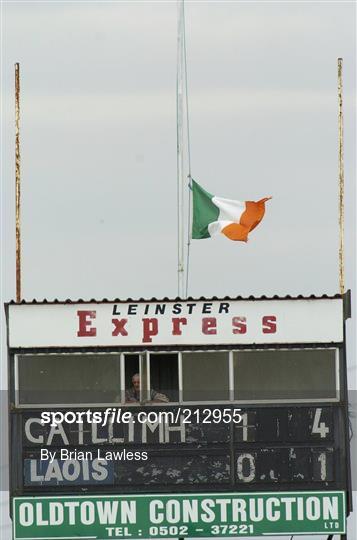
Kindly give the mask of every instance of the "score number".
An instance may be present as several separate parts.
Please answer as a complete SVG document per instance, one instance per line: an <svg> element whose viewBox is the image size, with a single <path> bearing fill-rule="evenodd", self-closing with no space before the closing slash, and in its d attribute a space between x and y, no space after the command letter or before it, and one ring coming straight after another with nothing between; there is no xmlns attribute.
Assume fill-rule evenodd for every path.
<svg viewBox="0 0 357 540"><path fill-rule="evenodd" d="M332 407L297 407L285 408L273 408L249 409L241 412L241 422L235 426L235 442L301 442L320 441L324 440L328 441L333 438L333 412Z"/></svg>
<svg viewBox="0 0 357 540"><path fill-rule="evenodd" d="M235 475L237 483L306 482L328 482L334 480L334 459L333 438L334 432L332 407L283 407L275 408L249 409L241 412L242 422L235 427L235 443L263 443L256 448L236 449L235 458ZM268 443L277 443L285 445L276 447L270 446L264 447ZM318 446L324 441L332 447ZM294 446L294 443L305 443L305 445Z"/></svg>
<svg viewBox="0 0 357 540"><path fill-rule="evenodd" d="M330 428L326 426L326 423L321 421L322 412L322 408L317 408L315 412L313 423L312 432L314 434L320 435L320 436L323 440L330 432Z"/></svg>
<svg viewBox="0 0 357 540"><path fill-rule="evenodd" d="M333 469L333 448L312 447L291 447L289 448L261 448L255 451L241 452L236 452L236 482L245 484L254 483L271 483L292 482L296 483L307 482L328 482L334 480Z"/></svg>

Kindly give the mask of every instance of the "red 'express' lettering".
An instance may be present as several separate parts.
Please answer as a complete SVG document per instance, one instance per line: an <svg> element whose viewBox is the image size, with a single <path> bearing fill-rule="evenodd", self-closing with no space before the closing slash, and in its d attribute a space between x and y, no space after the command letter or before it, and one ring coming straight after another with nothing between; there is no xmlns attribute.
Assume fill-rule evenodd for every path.
<svg viewBox="0 0 357 540"><path fill-rule="evenodd" d="M143 323L143 342L146 343L152 342L152 336L156 336L158 333L158 319L156 318L144 318L142 319Z"/></svg>
<svg viewBox="0 0 357 540"><path fill-rule="evenodd" d="M246 317L240 317L236 316L238 317L233 317L232 321L233 329L233 334L244 334L247 332L247 328Z"/></svg>
<svg viewBox="0 0 357 540"><path fill-rule="evenodd" d="M172 318L172 335L182 335L181 325L187 325L187 318Z"/></svg>
<svg viewBox="0 0 357 540"><path fill-rule="evenodd" d="M93 320L96 319L96 310L77 310L78 322L78 326L77 337L93 337L97 335L97 329L93 324ZM156 318L142 318L142 343L152 343L153 337L158 335L159 331L159 320ZM201 320L201 332L205 335L216 335L220 327L220 321L215 317L203 317ZM262 317L261 322L261 332L264 334L275 334L277 331L277 317L274 315L267 315ZM246 334L248 330L247 318L244 316L234 316L231 321L232 333L239 335ZM112 336L128 336L128 331L126 327L128 319L124 318L120 319L116 318L112 318L113 329L112 330ZM189 320L185 317L175 317L171 318L172 324L171 333L174 337L183 335L183 326L187 326ZM197 327L191 328L195 334L198 330Z"/></svg>
<svg viewBox="0 0 357 540"><path fill-rule="evenodd" d="M277 319L276 316L272 315L267 315L269 316L263 316L262 319L262 330L264 334L271 333L276 333L277 329L277 325L276 323Z"/></svg>
<svg viewBox="0 0 357 540"><path fill-rule="evenodd" d="M78 310L77 315L79 319L79 328L77 332L77 336L80 337L92 336L96 336L96 328L92 326L92 319L96 319L96 311L82 310Z"/></svg>
<svg viewBox="0 0 357 540"><path fill-rule="evenodd" d="M122 335L123 336L127 336L128 334L127 329L126 331L125 326L128 321L127 319L112 319L112 324L113 322L114 326L112 333L112 336Z"/></svg>
<svg viewBox="0 0 357 540"><path fill-rule="evenodd" d="M202 333L208 335L216 334L217 333L216 322L216 318L212 317L207 317L202 319Z"/></svg>

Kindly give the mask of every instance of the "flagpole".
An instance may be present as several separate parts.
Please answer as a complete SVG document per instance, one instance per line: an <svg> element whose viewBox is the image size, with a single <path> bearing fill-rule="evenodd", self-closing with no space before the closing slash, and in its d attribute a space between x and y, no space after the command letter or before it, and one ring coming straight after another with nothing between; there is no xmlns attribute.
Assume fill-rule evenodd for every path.
<svg viewBox="0 0 357 540"><path fill-rule="evenodd" d="M344 137L343 114L343 81L342 77L343 59L338 57L338 135L338 152L339 174L339 282L340 294L344 294L345 290L344 259Z"/></svg>
<svg viewBox="0 0 357 540"><path fill-rule="evenodd" d="M21 224L20 220L21 186L20 151L20 67L19 63L15 63L15 187L16 225L16 301L21 302Z"/></svg>
<svg viewBox="0 0 357 540"><path fill-rule="evenodd" d="M176 97L177 133L177 214L178 236L177 247L178 251L177 255L178 289L178 296L184 298L184 155L183 108L184 102L183 81L184 59L183 27L184 21L183 4L183 0L178 0L177 53L177 74Z"/></svg>
<svg viewBox="0 0 357 540"><path fill-rule="evenodd" d="M186 259L186 265L185 272L186 276L185 281L185 299L188 296L189 280L190 263L191 231L192 226L191 219L192 189L191 162L191 152L189 110L188 87L187 62L186 30L185 9L184 0L182 2L183 24L182 28L183 40L183 51L185 94L186 116L187 147L187 155L188 173L187 177L188 183L188 199L187 222L187 236Z"/></svg>

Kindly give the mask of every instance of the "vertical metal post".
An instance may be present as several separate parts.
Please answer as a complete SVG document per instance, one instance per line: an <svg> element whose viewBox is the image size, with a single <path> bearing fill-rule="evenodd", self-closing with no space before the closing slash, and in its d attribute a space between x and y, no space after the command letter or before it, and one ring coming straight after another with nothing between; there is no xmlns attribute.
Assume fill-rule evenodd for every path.
<svg viewBox="0 0 357 540"><path fill-rule="evenodd" d="M177 256L178 260L178 296L184 298L184 180L184 149L183 116L184 95L183 86L184 59L183 25L184 23L183 0L178 0L177 55L177 74L176 97L177 131L177 208L178 242L177 244L178 252Z"/></svg>
<svg viewBox="0 0 357 540"><path fill-rule="evenodd" d="M342 75L343 59L338 57L338 152L339 174L339 282L340 294L344 294L345 290L344 261L344 142L343 109L343 84Z"/></svg>
<svg viewBox="0 0 357 540"><path fill-rule="evenodd" d="M20 68L19 63L15 63L15 187L16 195L15 193L16 216L16 301L21 302L21 234L20 211L21 179L20 172L21 174L20 165Z"/></svg>

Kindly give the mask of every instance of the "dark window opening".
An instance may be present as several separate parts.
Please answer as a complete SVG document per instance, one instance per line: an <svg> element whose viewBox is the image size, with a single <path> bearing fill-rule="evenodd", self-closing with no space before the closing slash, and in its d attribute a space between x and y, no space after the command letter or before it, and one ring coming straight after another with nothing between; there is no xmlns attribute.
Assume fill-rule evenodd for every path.
<svg viewBox="0 0 357 540"><path fill-rule="evenodd" d="M164 403L166 398L168 402L177 402L179 398L178 369L178 354L150 354L150 384L153 401L158 401L161 399Z"/></svg>
<svg viewBox="0 0 357 540"><path fill-rule="evenodd" d="M128 354L124 356L125 376L125 395L124 400L126 404L139 404L142 400L143 392L143 388L146 388L143 384L143 372L144 364L142 358L139 354Z"/></svg>

